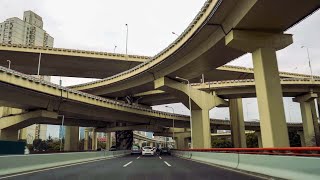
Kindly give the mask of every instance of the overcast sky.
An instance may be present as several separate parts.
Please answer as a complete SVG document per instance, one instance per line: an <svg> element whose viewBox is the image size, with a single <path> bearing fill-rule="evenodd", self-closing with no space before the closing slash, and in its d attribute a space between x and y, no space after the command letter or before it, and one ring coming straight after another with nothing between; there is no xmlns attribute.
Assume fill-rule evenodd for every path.
<svg viewBox="0 0 320 180"><path fill-rule="evenodd" d="M116 45L116 53L125 53L125 41L126 29L125 24L129 24L129 30L128 53L133 54L153 56L164 48L177 37L171 33L180 34L189 24L201 8L205 0L163 0L159 1L141 0L124 0L120 1L114 0L67 0L1 0L0 13L0 22L11 17L17 17L22 18L24 10L32 10L43 18L44 28L50 35L54 37L54 47L89 50L113 52ZM302 49L301 46L305 46L309 47L310 57L312 61L313 74L320 75L320 65L319 61L320 57L320 12L317 12L291 29L286 33L293 33L294 43L285 49L277 52L279 67L280 71L286 71L310 74L306 49ZM287 121L301 121L299 104L292 102L291 98L284 98ZM255 98L243 100L244 114L246 120L260 119ZM211 118L229 119L228 108L216 108L210 111ZM251 55L248 54L244 56L230 63L230 64L248 67L252 67ZM76 78L62 78L64 85L69 85L92 81L92 79ZM172 105L177 113L188 114L188 109L180 104ZM51 125L48 132L57 137L57 127ZM165 110L170 111L163 106L159 106L154 109ZM53 77L51 81L58 83L59 77Z"/></svg>

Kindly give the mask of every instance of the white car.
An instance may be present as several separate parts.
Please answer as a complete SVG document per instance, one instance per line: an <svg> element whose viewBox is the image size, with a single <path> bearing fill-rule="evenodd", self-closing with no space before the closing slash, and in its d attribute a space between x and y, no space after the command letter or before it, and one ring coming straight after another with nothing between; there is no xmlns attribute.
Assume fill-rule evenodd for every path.
<svg viewBox="0 0 320 180"><path fill-rule="evenodd" d="M142 153L143 157L145 155L152 155L153 157L154 153L153 148L149 146L146 146L142 148Z"/></svg>

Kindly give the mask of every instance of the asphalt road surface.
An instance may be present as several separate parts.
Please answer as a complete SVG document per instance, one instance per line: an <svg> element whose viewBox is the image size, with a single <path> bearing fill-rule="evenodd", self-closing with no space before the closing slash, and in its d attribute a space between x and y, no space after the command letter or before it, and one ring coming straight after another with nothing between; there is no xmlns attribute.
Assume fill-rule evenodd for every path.
<svg viewBox="0 0 320 180"><path fill-rule="evenodd" d="M127 156L118 158L103 160L76 165L32 172L17 174L10 176L0 176L0 179L17 180L95 180L93 179L110 180L124 179L133 180L172 180L170 179L184 180L188 179L193 180L215 180L224 179L222 180L231 179L241 180L250 179L261 179L257 177L233 171L183 159L171 156L152 156L148 157L135 155L137 156Z"/></svg>

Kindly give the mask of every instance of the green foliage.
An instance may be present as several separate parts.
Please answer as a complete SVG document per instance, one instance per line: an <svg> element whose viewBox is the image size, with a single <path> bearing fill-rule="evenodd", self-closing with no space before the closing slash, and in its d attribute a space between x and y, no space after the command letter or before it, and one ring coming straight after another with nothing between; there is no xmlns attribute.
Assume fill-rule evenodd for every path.
<svg viewBox="0 0 320 180"><path fill-rule="evenodd" d="M246 139L247 147L250 148L257 148L259 147L258 143L258 139L256 135L253 133L249 133L251 134L246 134Z"/></svg>
<svg viewBox="0 0 320 180"><path fill-rule="evenodd" d="M97 144L97 149L106 149L106 142L102 142L98 141Z"/></svg>
<svg viewBox="0 0 320 180"><path fill-rule="evenodd" d="M300 136L296 133L298 132L289 132L288 136L289 134L290 147L301 147L301 143Z"/></svg>
<svg viewBox="0 0 320 180"><path fill-rule="evenodd" d="M215 148L232 148L233 146L230 140L217 138L213 138L212 143L212 147Z"/></svg>

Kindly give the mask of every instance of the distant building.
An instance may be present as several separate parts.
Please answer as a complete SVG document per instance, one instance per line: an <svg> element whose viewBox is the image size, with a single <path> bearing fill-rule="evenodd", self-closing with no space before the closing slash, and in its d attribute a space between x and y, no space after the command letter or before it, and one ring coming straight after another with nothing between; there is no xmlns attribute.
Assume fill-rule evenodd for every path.
<svg viewBox="0 0 320 180"><path fill-rule="evenodd" d="M53 47L54 38L49 35L43 28L43 23L42 18L38 15L31 11L25 11L23 16L23 20L16 17L9 18L4 21L0 23L0 43L7 44L18 44L32 46L36 46ZM46 140L47 129L47 125L41 124L35 124L21 130L20 129L19 139L26 139L28 144L32 144L34 139L39 139ZM17 110L13 108L4 107L0 109L0 117L5 116L12 114L18 114L23 112L21 110ZM50 77L46 76L41 76L40 78L50 82Z"/></svg>
<svg viewBox="0 0 320 180"><path fill-rule="evenodd" d="M0 23L0 43L9 44L18 44L32 46L36 46L53 47L54 39L53 37L48 34L44 29L43 31L43 23L42 18L38 15L31 11L25 11L24 13L23 20L20 19L16 17L9 18L4 21L5 22Z"/></svg>

